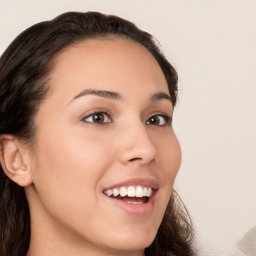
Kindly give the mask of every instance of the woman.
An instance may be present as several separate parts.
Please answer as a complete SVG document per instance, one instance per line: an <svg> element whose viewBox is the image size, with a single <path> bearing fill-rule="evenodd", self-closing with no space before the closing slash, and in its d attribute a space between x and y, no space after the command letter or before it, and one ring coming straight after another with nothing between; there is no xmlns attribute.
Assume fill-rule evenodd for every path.
<svg viewBox="0 0 256 256"><path fill-rule="evenodd" d="M155 44L151 35L137 28L134 24L115 16L109 16L98 13L78 13L73 12L64 14L52 20L36 24L19 35L3 54L0 61L0 84L1 194L0 211L1 241L0 256L81 255L131 255L135 256L150 255L194 255L191 247L192 237L192 229L185 208L180 206L172 188L181 160L180 146L172 128L172 116L177 97L177 73Z"/></svg>

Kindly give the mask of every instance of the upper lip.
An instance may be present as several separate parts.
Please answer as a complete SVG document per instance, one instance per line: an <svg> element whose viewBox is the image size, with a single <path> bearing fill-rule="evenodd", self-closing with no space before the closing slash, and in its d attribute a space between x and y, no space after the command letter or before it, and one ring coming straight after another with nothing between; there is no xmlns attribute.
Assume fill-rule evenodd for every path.
<svg viewBox="0 0 256 256"><path fill-rule="evenodd" d="M139 185L147 187L151 187L153 189L158 190L159 188L159 184L155 179L149 178L131 178L126 180L112 185L108 187L104 188L104 190L116 188L120 187L133 186L139 186Z"/></svg>

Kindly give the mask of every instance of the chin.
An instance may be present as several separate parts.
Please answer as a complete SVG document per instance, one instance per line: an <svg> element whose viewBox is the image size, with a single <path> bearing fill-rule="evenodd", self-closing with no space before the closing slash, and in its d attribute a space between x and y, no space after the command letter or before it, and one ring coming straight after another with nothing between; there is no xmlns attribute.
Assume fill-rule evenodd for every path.
<svg viewBox="0 0 256 256"><path fill-rule="evenodd" d="M139 251L143 250L151 245L155 238L156 234L156 232L149 232L145 229L141 231L143 232L125 232L125 231L113 237L114 236L109 237L109 244L113 245L111 246L114 250L125 251ZM107 242L106 239L105 242Z"/></svg>

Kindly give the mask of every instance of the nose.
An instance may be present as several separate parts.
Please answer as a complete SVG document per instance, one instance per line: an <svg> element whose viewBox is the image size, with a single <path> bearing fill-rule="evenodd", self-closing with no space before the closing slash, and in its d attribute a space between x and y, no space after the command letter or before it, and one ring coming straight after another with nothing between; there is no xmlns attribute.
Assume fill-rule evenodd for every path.
<svg viewBox="0 0 256 256"><path fill-rule="evenodd" d="M121 146L119 158L121 163L125 165L130 164L146 165L152 162L158 162L160 158L160 155L157 149L149 135L146 125L141 123L140 125L132 126L128 127L124 132L121 141Z"/></svg>

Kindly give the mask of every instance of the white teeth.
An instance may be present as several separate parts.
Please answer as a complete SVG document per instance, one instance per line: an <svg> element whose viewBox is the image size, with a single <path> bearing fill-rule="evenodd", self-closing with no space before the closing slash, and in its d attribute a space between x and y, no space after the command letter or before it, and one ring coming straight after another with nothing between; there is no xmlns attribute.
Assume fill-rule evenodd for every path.
<svg viewBox="0 0 256 256"><path fill-rule="evenodd" d="M152 190L153 189L149 188L147 193L147 197L151 197L152 195Z"/></svg>
<svg viewBox="0 0 256 256"><path fill-rule="evenodd" d="M135 202L129 201L126 203L137 204L142 204L142 202Z"/></svg>
<svg viewBox="0 0 256 256"><path fill-rule="evenodd" d="M143 190L143 196L147 196L147 190L149 190L145 187Z"/></svg>
<svg viewBox="0 0 256 256"><path fill-rule="evenodd" d="M128 193L126 188L125 187L121 187L120 190L120 196L123 197L127 196L127 192Z"/></svg>
<svg viewBox="0 0 256 256"><path fill-rule="evenodd" d="M106 192L107 196L111 196L113 192L112 190L108 189Z"/></svg>
<svg viewBox="0 0 256 256"><path fill-rule="evenodd" d="M128 189L128 197L135 197L136 195L136 191L134 186L129 186Z"/></svg>
<svg viewBox="0 0 256 256"><path fill-rule="evenodd" d="M113 194L115 197L119 195L119 190L116 188L113 189Z"/></svg>
<svg viewBox="0 0 256 256"><path fill-rule="evenodd" d="M153 192L152 190L153 189L149 187L137 186L138 187L132 186L127 186L129 187L125 187L109 189L103 191L104 194L110 197L111 196L117 197L119 195L122 197L128 196L129 197L139 197L137 198L146 197L151 197Z"/></svg>
<svg viewBox="0 0 256 256"><path fill-rule="evenodd" d="M136 189L136 197L143 197L143 190L141 186L138 186Z"/></svg>

